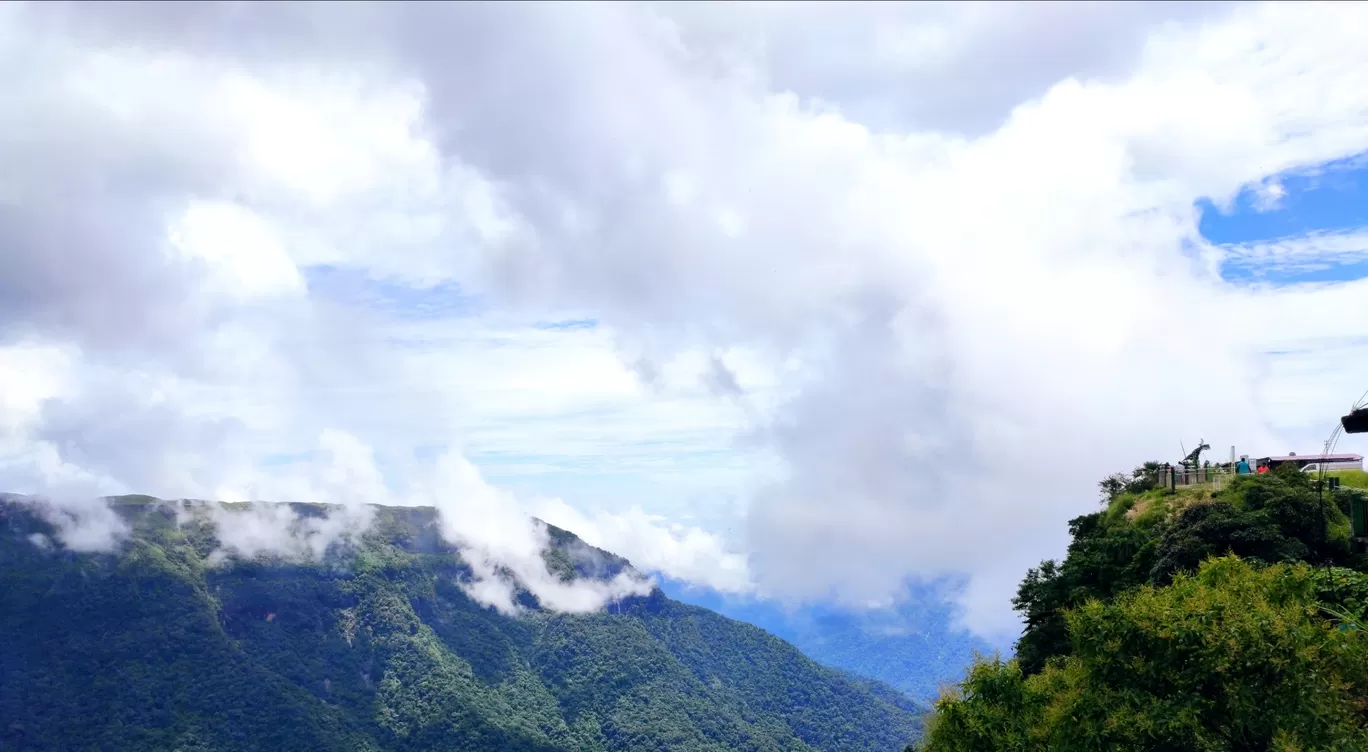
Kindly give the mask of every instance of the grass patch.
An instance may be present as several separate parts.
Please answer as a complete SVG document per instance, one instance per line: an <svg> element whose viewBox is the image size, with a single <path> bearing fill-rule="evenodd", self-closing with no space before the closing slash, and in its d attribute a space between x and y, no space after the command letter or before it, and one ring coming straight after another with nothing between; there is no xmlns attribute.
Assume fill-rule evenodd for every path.
<svg viewBox="0 0 1368 752"><path fill-rule="evenodd" d="M1338 471L1331 471L1327 474L1338 478L1342 486L1368 490L1368 472L1360 470L1342 470Z"/></svg>

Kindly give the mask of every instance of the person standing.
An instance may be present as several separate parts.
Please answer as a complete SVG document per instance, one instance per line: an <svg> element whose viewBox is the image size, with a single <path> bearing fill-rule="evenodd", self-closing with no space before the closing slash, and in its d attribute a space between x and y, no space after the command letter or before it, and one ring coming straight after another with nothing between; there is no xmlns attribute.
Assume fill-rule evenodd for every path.
<svg viewBox="0 0 1368 752"><path fill-rule="evenodd" d="M1236 473L1242 475L1251 473L1251 469L1247 457L1241 457L1236 466Z"/></svg>

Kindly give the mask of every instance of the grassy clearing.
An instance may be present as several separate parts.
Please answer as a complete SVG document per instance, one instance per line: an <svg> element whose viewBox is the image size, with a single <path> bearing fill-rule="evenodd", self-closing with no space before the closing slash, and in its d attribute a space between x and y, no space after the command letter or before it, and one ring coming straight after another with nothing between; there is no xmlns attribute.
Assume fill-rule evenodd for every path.
<svg viewBox="0 0 1368 752"><path fill-rule="evenodd" d="M1107 524L1115 524L1123 517L1127 522L1143 527L1148 527L1163 520L1171 514L1178 513L1192 504L1210 500L1214 493L1213 486L1207 484L1180 487L1172 495L1163 489L1156 489L1137 494L1133 493L1123 493L1109 505L1106 515Z"/></svg>
<svg viewBox="0 0 1368 752"><path fill-rule="evenodd" d="M1368 490L1368 472L1359 470L1344 470L1342 471L1332 471L1329 474L1339 478L1342 486L1364 489Z"/></svg>

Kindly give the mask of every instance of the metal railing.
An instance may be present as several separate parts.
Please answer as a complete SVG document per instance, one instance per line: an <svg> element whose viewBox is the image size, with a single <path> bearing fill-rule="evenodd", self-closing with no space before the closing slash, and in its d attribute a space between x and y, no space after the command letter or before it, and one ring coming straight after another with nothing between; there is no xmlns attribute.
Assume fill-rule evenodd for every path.
<svg viewBox="0 0 1368 752"><path fill-rule="evenodd" d="M1217 492L1228 486L1237 473L1224 463L1206 467L1188 468L1178 466L1162 467L1154 471L1155 484L1160 488L1171 490L1186 488L1205 487ZM1356 466L1347 463L1345 467L1330 466L1326 475L1327 486L1331 488L1339 487L1338 473L1355 470ZM1315 479L1316 473L1309 473Z"/></svg>
<svg viewBox="0 0 1368 752"><path fill-rule="evenodd" d="M1215 466L1191 468L1177 466L1158 470L1158 484L1161 488L1170 489L1198 487L1208 487L1215 491L1219 491L1227 485L1236 473L1222 466Z"/></svg>

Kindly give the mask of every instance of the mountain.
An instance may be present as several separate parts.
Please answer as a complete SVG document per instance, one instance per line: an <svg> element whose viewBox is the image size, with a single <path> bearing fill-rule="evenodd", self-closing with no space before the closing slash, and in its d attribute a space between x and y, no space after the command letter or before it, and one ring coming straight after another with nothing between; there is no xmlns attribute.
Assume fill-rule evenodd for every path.
<svg viewBox="0 0 1368 752"><path fill-rule="evenodd" d="M942 594L929 587L913 588L907 597L894 607L859 612L822 605L807 605L791 609L770 601L726 595L665 578L659 585L668 596L760 627L790 643L821 664L885 682L915 698L934 699L941 687L961 680L977 654L993 654L990 644L953 625L951 610Z"/></svg>
<svg viewBox="0 0 1368 752"><path fill-rule="evenodd" d="M1368 559L1351 538L1348 511L1368 500L1363 491L1346 487L1323 493L1314 479L1292 467L1237 478L1223 489L1195 487L1168 494L1141 471L1102 482L1111 497L1103 510L1070 521L1072 540L1063 563L1048 561L1027 573L1014 604L1027 621L1014 659L977 662L954 696L938 700L921 748L927 752L982 750L1230 750L1368 750Z"/></svg>
<svg viewBox="0 0 1368 752"><path fill-rule="evenodd" d="M607 613L559 614L538 608L527 592L520 595L530 609L513 618L471 601L461 586L472 574L466 562L437 535L433 509L377 507L375 520L359 544L308 562L218 560L213 526L179 523L175 507L144 496L116 499L112 508L132 525L131 537L113 553L79 553L51 545L52 528L29 504L0 499L0 750L530 750L899 750L918 735L921 708L888 686L820 666L783 641L751 625L672 600L659 591L619 601ZM631 564L553 527L547 565L562 578L614 575ZM298 514L319 514L318 507L291 505Z"/></svg>

